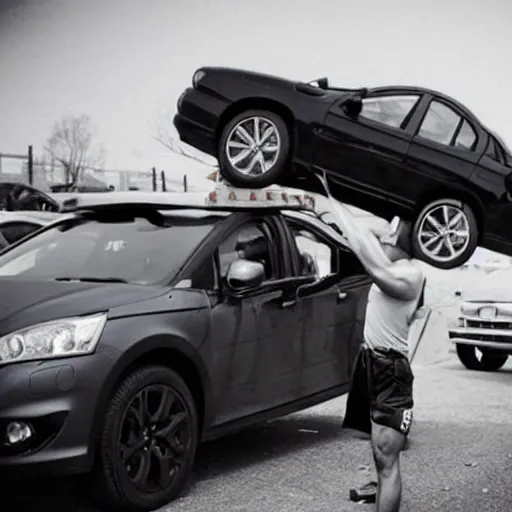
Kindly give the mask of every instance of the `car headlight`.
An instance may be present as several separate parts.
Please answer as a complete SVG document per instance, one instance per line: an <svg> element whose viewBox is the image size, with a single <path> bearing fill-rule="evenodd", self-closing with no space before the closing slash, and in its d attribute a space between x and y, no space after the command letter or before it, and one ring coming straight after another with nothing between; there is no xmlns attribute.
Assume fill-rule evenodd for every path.
<svg viewBox="0 0 512 512"><path fill-rule="evenodd" d="M202 70L198 70L194 73L193 77L192 82L194 88L198 88L197 87L199 83L203 78L205 76L205 72Z"/></svg>
<svg viewBox="0 0 512 512"><path fill-rule="evenodd" d="M87 316L59 319L31 326L11 333L0 338L0 365L26 361L85 355L94 352L107 320L107 313L101 313Z"/></svg>

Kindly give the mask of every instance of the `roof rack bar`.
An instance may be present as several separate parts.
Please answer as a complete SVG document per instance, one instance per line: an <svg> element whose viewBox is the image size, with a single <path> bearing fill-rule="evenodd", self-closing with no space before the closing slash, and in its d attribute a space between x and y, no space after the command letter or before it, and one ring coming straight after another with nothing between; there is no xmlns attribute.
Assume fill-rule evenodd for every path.
<svg viewBox="0 0 512 512"><path fill-rule="evenodd" d="M264 189L246 189L233 187L221 182L209 193L202 193L142 192L136 191L100 193L78 193L67 199L62 201L61 212L68 212L82 210L107 210L128 208L169 210L184 209L197 209L235 211L259 209L272 210L286 209L291 210L305 210L314 211L315 205L315 199L313 195L307 193L287 191L280 187L268 187Z"/></svg>

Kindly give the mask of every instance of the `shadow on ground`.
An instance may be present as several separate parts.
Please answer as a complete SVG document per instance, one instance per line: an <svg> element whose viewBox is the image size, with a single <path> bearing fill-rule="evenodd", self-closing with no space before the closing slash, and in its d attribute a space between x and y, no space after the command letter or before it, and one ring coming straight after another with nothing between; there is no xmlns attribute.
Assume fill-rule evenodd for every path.
<svg viewBox="0 0 512 512"><path fill-rule="evenodd" d="M339 415L334 414L327 416L303 417L299 415L292 415L239 433L219 440L203 444L199 449L191 485L198 481L211 479L273 459L284 457L288 454L328 443L335 439L353 437L353 433L340 430L341 420ZM81 477L23 481L10 482L8 488L4 489L1 510L8 512L35 512L44 509L54 512L97 512L90 502L87 491L87 478Z"/></svg>

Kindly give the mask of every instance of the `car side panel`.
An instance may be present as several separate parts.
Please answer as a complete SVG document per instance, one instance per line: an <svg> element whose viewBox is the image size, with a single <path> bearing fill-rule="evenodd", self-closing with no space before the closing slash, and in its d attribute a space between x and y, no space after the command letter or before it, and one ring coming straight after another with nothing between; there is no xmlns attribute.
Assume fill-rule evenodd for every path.
<svg viewBox="0 0 512 512"><path fill-rule="evenodd" d="M506 168L501 164L485 155L483 155L471 177L471 183L478 191L486 207L485 228L482 245L491 250L503 253L503 254L512 255L512 224L509 219L512 219L512 196L508 194L505 185L505 178L512 170Z"/></svg>
<svg viewBox="0 0 512 512"><path fill-rule="evenodd" d="M270 409L296 400L301 397L301 379L302 355L301 336L303 329L301 309L299 304L293 304L283 307L283 290L263 294L253 299L256 310L258 337L258 351L256 355L256 373L258 377L256 384L256 395L262 410Z"/></svg>
<svg viewBox="0 0 512 512"><path fill-rule="evenodd" d="M325 118L323 127L318 133L316 150L314 155L313 166L316 170L329 173L334 185L333 194L338 197L344 196L349 203L367 210L377 215L386 216L389 198L393 197L397 176L403 176L406 172L405 161L411 138L410 134L405 130L396 129L362 118L352 119L345 114L341 101L336 101L330 108Z"/></svg>
<svg viewBox="0 0 512 512"><path fill-rule="evenodd" d="M211 314L211 325L208 337L200 351L202 358L209 369L211 380L211 389L214 406L214 417L212 417L212 426L249 414L258 409L256 384L257 375L258 333L255 308L252 299L248 298L233 302L212 297Z"/></svg>
<svg viewBox="0 0 512 512"><path fill-rule="evenodd" d="M473 151L465 151L452 148L416 136L411 143L408 153L406 162L407 172L402 180L396 182L394 189L397 199L402 198L413 207L426 191L442 187L450 189L464 187L472 174L481 155Z"/></svg>
<svg viewBox="0 0 512 512"><path fill-rule="evenodd" d="M298 91L294 82L276 77L254 73L222 68L202 68L206 73L195 89L190 87L178 99L178 112L174 119L174 123L180 135L181 140L213 156L216 154L216 142L221 124L227 121L232 116L227 114L227 109L232 109L233 115L244 108L269 108L274 111L276 103L287 110L294 121L290 129L293 139L295 152L293 160L306 167L311 159L313 131L321 126L329 105L340 96L339 92L326 91L323 96L312 96Z"/></svg>
<svg viewBox="0 0 512 512"><path fill-rule="evenodd" d="M310 395L337 386L341 386L350 382L354 359L362 339L361 321L364 321L364 312L361 320L361 305L364 301L369 287L368 279L364 276L357 278L352 277L343 279L336 285L325 291L303 299L304 307L304 348L302 390L304 395Z"/></svg>
<svg viewBox="0 0 512 512"><path fill-rule="evenodd" d="M366 275L358 275L346 280L345 283L345 287L351 290L353 295L352 299L355 303L354 322L351 333L350 347L350 371L352 372L355 362L356 357L359 351L364 338L364 324L365 320L368 295L372 282L370 277Z"/></svg>

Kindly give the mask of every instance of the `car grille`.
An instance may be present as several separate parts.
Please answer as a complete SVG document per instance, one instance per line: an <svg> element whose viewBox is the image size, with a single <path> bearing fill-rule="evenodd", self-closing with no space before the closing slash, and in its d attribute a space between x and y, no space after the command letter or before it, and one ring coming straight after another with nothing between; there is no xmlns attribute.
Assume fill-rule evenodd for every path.
<svg viewBox="0 0 512 512"><path fill-rule="evenodd" d="M466 319L466 326L469 328L478 328L493 329L512 330L512 322L504 322L482 321L472 320Z"/></svg>
<svg viewBox="0 0 512 512"><path fill-rule="evenodd" d="M459 317L459 327L449 331L449 339L469 340L476 342L492 342L500 344L512 345L512 322L505 321L487 320L464 317Z"/></svg>

